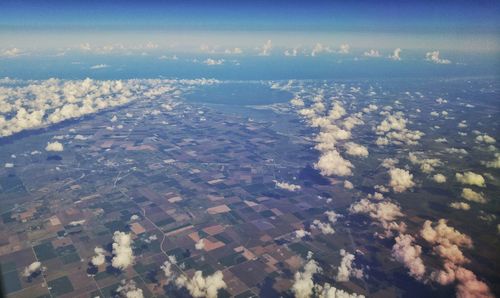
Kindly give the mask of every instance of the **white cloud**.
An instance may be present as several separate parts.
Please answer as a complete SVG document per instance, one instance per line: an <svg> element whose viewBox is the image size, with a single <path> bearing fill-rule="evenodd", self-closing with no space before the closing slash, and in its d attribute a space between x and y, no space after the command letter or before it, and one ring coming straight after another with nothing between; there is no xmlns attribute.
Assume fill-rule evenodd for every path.
<svg viewBox="0 0 500 298"><path fill-rule="evenodd" d="M497 169L500 168L500 153L495 153L494 155L494 159L490 161L484 162L485 166L489 168L493 168Z"/></svg>
<svg viewBox="0 0 500 298"><path fill-rule="evenodd" d="M31 265L26 266L22 274L25 277L29 277L34 273L38 272L42 270L41 263L42 262L36 261L30 264Z"/></svg>
<svg viewBox="0 0 500 298"><path fill-rule="evenodd" d="M324 53L329 53L333 52L328 46L324 46L324 45L320 43L316 43L311 52L311 56L316 56L317 54Z"/></svg>
<svg viewBox="0 0 500 298"><path fill-rule="evenodd" d="M225 60L223 59L215 59L209 58L205 60L204 59L203 63L209 66L220 65L224 64Z"/></svg>
<svg viewBox="0 0 500 298"><path fill-rule="evenodd" d="M452 62L449 60L440 58L440 53L437 49L436 51L428 52L427 52L425 56L425 60L438 64L449 64Z"/></svg>
<svg viewBox="0 0 500 298"><path fill-rule="evenodd" d="M344 145L346 149L346 153L352 156L354 156L367 157L369 153L367 148L365 146L352 142L348 142L345 144Z"/></svg>
<svg viewBox="0 0 500 298"><path fill-rule="evenodd" d="M46 147L45 148L46 151L60 152L64 150L63 144L59 142L55 141L56 142L48 142Z"/></svg>
<svg viewBox="0 0 500 298"><path fill-rule="evenodd" d="M136 287L135 281L131 280L127 282L125 281L127 280L122 280L121 283L115 291L121 293L124 297L129 298L142 298L144 297L142 289Z"/></svg>
<svg viewBox="0 0 500 298"><path fill-rule="evenodd" d="M284 53L285 56L290 57L296 57L298 54L298 49L296 48L292 48L294 49L286 49Z"/></svg>
<svg viewBox="0 0 500 298"><path fill-rule="evenodd" d="M315 286L315 290L316 296L314 297L321 298L363 298L366 296L360 294L352 293L352 294L340 289L338 289L328 283L326 283L322 286L317 284Z"/></svg>
<svg viewBox="0 0 500 298"><path fill-rule="evenodd" d="M114 256L112 260L112 267L123 270L125 269L134 263L134 257L132 247L132 242L131 235L123 232L115 231L113 237L113 242L112 247Z"/></svg>
<svg viewBox="0 0 500 298"><path fill-rule="evenodd" d="M470 209L470 205L468 203L462 202L452 202L448 205L452 208L462 210L468 210Z"/></svg>
<svg viewBox="0 0 500 298"><path fill-rule="evenodd" d="M326 222L323 222L317 219L315 219L312 223L310 227L312 228L310 229L317 229L321 231L321 233L325 234L326 235L330 235L335 233L335 231L332 227L330 223Z"/></svg>
<svg viewBox="0 0 500 298"><path fill-rule="evenodd" d="M389 56L389 58L396 61L400 61L401 59L400 55L402 50L400 49L402 48L397 48L393 51L392 55Z"/></svg>
<svg viewBox="0 0 500 298"><path fill-rule="evenodd" d="M476 137L476 141L481 142L487 143L488 144L492 144L496 142L495 138L492 137L486 134L482 134L484 135L479 135Z"/></svg>
<svg viewBox="0 0 500 298"><path fill-rule="evenodd" d="M314 166L317 170L319 170L322 175L329 176L333 175L340 176L348 176L352 175L352 168L354 168L351 162L345 159L335 150L331 150L321 155L318 161Z"/></svg>
<svg viewBox="0 0 500 298"><path fill-rule="evenodd" d="M20 49L15 47L13 48L6 49L1 52L0 53L0 57L12 58L16 57L27 54L25 53Z"/></svg>
<svg viewBox="0 0 500 298"><path fill-rule="evenodd" d="M96 255L92 257L91 262L94 266L99 266L105 263L105 255L106 251L103 248L99 247L95 247L94 251Z"/></svg>
<svg viewBox="0 0 500 298"><path fill-rule="evenodd" d="M311 233L303 229L299 229L299 230L294 231L294 236L297 238L302 238L308 236L312 235L311 234Z"/></svg>
<svg viewBox="0 0 500 298"><path fill-rule="evenodd" d="M336 277L336 281L341 282L347 282L351 276L360 279L363 277L363 271L362 269L358 269L353 267L353 263L355 259L354 255L347 252L343 249L341 249L339 254L343 257L342 258L340 265L339 265Z"/></svg>
<svg viewBox="0 0 500 298"><path fill-rule="evenodd" d="M89 68L92 69L100 69L107 68L110 66L106 64L96 64L98 65L94 65Z"/></svg>
<svg viewBox="0 0 500 298"><path fill-rule="evenodd" d="M175 256L168 256L168 259L164 262L160 268L161 268L165 276L169 281L173 279L174 273L172 270L172 266L178 263Z"/></svg>
<svg viewBox="0 0 500 298"><path fill-rule="evenodd" d="M242 48L236 47L231 49L227 49L223 52L226 54L242 54L243 52Z"/></svg>
<svg viewBox="0 0 500 298"><path fill-rule="evenodd" d="M456 173L456 177L457 181L463 184L473 185L481 187L485 187L485 181L483 176L479 174L469 171L462 173Z"/></svg>
<svg viewBox="0 0 500 298"><path fill-rule="evenodd" d="M272 45L272 41L270 40L269 40L260 48L260 52L257 54L260 56L269 56L271 51L273 47Z"/></svg>
<svg viewBox="0 0 500 298"><path fill-rule="evenodd" d="M437 183L445 183L447 179L446 178L443 174L439 173L438 173L433 176L433 180Z"/></svg>
<svg viewBox="0 0 500 298"><path fill-rule="evenodd" d="M343 54L348 54L350 51L350 45L348 44L341 44L338 53Z"/></svg>
<svg viewBox="0 0 500 298"><path fill-rule="evenodd" d="M205 248L205 244L204 239L199 239L195 244L195 249L199 250L203 250Z"/></svg>
<svg viewBox="0 0 500 298"><path fill-rule="evenodd" d="M376 58L381 56L378 50L372 49L368 50L370 51L365 51L363 55L366 57Z"/></svg>
<svg viewBox="0 0 500 298"><path fill-rule="evenodd" d="M294 282L291 289L294 294L296 298L308 298L312 296L314 292L315 285L313 279L313 275L317 274L322 272L322 270L319 266L316 261L312 259L312 255L310 252L308 255L308 262L304 265L302 273L301 271L296 272L294 276Z"/></svg>
<svg viewBox="0 0 500 298"><path fill-rule="evenodd" d="M338 218L342 217L343 216L339 214L332 210L324 212L326 213L324 214L327 215L329 221L333 224L337 222Z"/></svg>
<svg viewBox="0 0 500 298"><path fill-rule="evenodd" d="M410 235L405 234L401 234L395 238L395 243L392 248L392 256L399 262L403 264L409 271L410 276L415 277L418 281L422 279L425 273L425 267L421 255L422 251L421 246L414 244L415 239Z"/></svg>
<svg viewBox="0 0 500 298"><path fill-rule="evenodd" d="M301 187L300 185L292 184L285 182L280 182L276 180L273 180L273 181L278 188L290 191L296 191L301 189Z"/></svg>
<svg viewBox="0 0 500 298"><path fill-rule="evenodd" d="M412 187L416 185L415 184L412 180L413 176L409 171L402 169L397 168L393 168L389 170L390 180L389 185L392 187L393 191L398 193L406 191L407 189Z"/></svg>
<svg viewBox="0 0 500 298"><path fill-rule="evenodd" d="M12 163L5 163L4 167L7 168L13 168L14 166L14 164Z"/></svg>
<svg viewBox="0 0 500 298"><path fill-rule="evenodd" d="M344 188L347 189L353 189L354 187L353 183L349 182L351 181L345 180L343 186L344 184Z"/></svg>
<svg viewBox="0 0 500 298"><path fill-rule="evenodd" d="M379 222L385 229L389 229L398 228L392 224L397 218L404 216L399 206L389 201L382 201L374 202L367 199L361 199L361 200L352 204L349 209L350 213L355 214L367 214L371 218Z"/></svg>
<svg viewBox="0 0 500 298"><path fill-rule="evenodd" d="M216 298L219 289L227 288L227 286L223 279L223 274L221 271L217 271L211 275L204 277L201 271L196 271L191 279L190 279L183 275L179 276L175 281L176 286L179 288L185 287L193 297L197 297Z"/></svg>
<svg viewBox="0 0 500 298"><path fill-rule="evenodd" d="M473 202L482 203L486 203L487 201L483 194L481 193L476 192L469 188L463 188L462 190L461 197L465 199Z"/></svg>

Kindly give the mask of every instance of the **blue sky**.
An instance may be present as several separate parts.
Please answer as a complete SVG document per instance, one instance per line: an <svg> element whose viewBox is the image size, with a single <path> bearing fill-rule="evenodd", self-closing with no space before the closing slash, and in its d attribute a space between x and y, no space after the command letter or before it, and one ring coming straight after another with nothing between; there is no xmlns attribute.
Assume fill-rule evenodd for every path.
<svg viewBox="0 0 500 298"><path fill-rule="evenodd" d="M348 43L354 46L386 48L396 47L409 48L430 47L451 49L471 51L497 51L500 28L500 1L309 1L114 1L92 0L85 1L43 0L33 1L1 0L0 38L4 47L28 47L40 49L71 47L81 43L104 44L109 43L136 44L151 41L165 48L180 44L180 50L186 50L194 44L211 43L229 46L233 40L235 47L254 47L272 38L276 45L293 47L317 42Z"/></svg>

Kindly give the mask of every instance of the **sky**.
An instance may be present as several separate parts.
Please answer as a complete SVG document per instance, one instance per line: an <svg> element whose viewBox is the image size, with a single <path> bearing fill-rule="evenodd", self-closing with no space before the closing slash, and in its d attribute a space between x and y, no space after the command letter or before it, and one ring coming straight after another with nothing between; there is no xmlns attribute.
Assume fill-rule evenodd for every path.
<svg viewBox="0 0 500 298"><path fill-rule="evenodd" d="M55 0L23 1L1 0L0 7L2 14L0 21L0 36L4 45L43 48L73 46L78 43L90 42L98 44L109 42L134 44L149 39L165 47L184 42L188 48L192 43L210 41L229 45L232 41L248 46L253 42L261 42L274 38L281 46L295 46L299 43L313 42L310 38L348 42L364 47L369 41L373 47L392 47L400 40L400 47L418 48L422 41L460 50L498 51L498 42L500 6L499 1L308 1L111 1L74 1ZM377 36L368 41L367 36Z"/></svg>

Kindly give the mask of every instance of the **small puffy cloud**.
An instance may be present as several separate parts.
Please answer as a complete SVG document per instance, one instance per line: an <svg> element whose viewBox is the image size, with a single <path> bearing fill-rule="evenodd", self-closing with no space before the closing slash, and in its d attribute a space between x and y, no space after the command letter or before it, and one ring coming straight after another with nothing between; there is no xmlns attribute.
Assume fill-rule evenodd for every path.
<svg viewBox="0 0 500 298"><path fill-rule="evenodd" d="M436 51L427 52L425 56L425 60L438 64L450 64L451 62L450 60L446 59L440 58L440 53L437 49Z"/></svg>
<svg viewBox="0 0 500 298"><path fill-rule="evenodd" d="M401 59L400 55L402 50L400 49L402 48L397 48L393 51L392 55L389 56L389 58L396 61L400 61Z"/></svg>
<svg viewBox="0 0 500 298"><path fill-rule="evenodd" d="M476 141L479 142L483 142L487 144L492 144L496 142L495 138L492 137L486 134L482 134L484 135L480 135L476 136Z"/></svg>
<svg viewBox="0 0 500 298"><path fill-rule="evenodd" d="M92 257L91 262L94 266L99 266L105 263L105 255L106 251L103 248L99 247L95 247L94 251L96 255Z"/></svg>
<svg viewBox="0 0 500 298"><path fill-rule="evenodd" d="M0 53L0 57L12 58L20 56L24 54L24 52L20 49L15 47L13 48L6 49L1 52Z"/></svg>
<svg viewBox="0 0 500 298"><path fill-rule="evenodd" d="M107 68L110 66L106 64L96 64L98 65L94 65L89 68L94 70L97 69L102 69Z"/></svg>
<svg viewBox="0 0 500 298"><path fill-rule="evenodd" d="M163 264L160 268L161 268L165 276L169 281L173 278L174 274L174 273L172 270L172 266L178 263L175 256L168 256L168 258Z"/></svg>
<svg viewBox="0 0 500 298"><path fill-rule="evenodd" d="M484 162L484 165L486 165L486 167L491 168L499 169L500 167L500 153L495 153L494 155L494 159L490 161Z"/></svg>
<svg viewBox="0 0 500 298"><path fill-rule="evenodd" d="M343 185L345 189L353 189L354 187L353 183L349 182L351 181L345 180Z"/></svg>
<svg viewBox="0 0 500 298"><path fill-rule="evenodd" d="M343 290L335 288L335 287L330 285L329 283L326 283L322 286L317 284L315 285L315 289L316 297L321 298L363 298L366 296L358 294L354 293L349 293Z"/></svg>
<svg viewBox="0 0 500 298"><path fill-rule="evenodd" d="M390 158L386 158L382 161L381 166L387 169L395 168L395 166L399 161L398 159Z"/></svg>
<svg viewBox="0 0 500 298"><path fill-rule="evenodd" d="M205 248L205 244L204 239L200 239L196 242L195 247L198 250L203 250Z"/></svg>
<svg viewBox="0 0 500 298"><path fill-rule="evenodd" d="M296 191L301 189L301 186L285 182L280 182L276 180L273 180L273 181L278 188L290 191Z"/></svg>
<svg viewBox="0 0 500 298"><path fill-rule="evenodd" d="M352 142L348 142L343 146L345 146L347 154L353 156L367 157L369 153L367 148L365 146Z"/></svg>
<svg viewBox="0 0 500 298"><path fill-rule="evenodd" d="M261 51L257 54L260 56L269 56L271 51L273 47L272 45L272 41L270 40L268 40L259 50Z"/></svg>
<svg viewBox="0 0 500 298"><path fill-rule="evenodd" d="M465 247L472 248L472 241L470 237L466 235L447 225L447 220L441 218L434 227L432 222L428 220L425 221L422 229L419 234L428 242L432 244L438 244L446 246L456 245L461 247Z"/></svg>
<svg viewBox="0 0 500 298"><path fill-rule="evenodd" d="M353 263L355 259L354 255L347 252L343 249L340 250L340 254L342 257L341 262L338 268L336 279L339 282L348 282L351 276L360 279L363 277L363 271L362 269L358 269L353 267Z"/></svg>
<svg viewBox="0 0 500 298"><path fill-rule="evenodd" d="M313 221L310 227L312 228L310 229L318 229L322 233L326 235L330 235L335 233L335 231L332 227L331 224L327 222L323 222L317 219Z"/></svg>
<svg viewBox="0 0 500 298"><path fill-rule="evenodd" d="M471 271L462 267L459 267L456 272L456 278L458 282L457 289L457 297L477 297L492 298L495 296L491 292L487 284L477 279L476 275Z"/></svg>
<svg viewBox="0 0 500 298"><path fill-rule="evenodd" d="M350 45L348 44L341 44L339 49L338 53L343 54L348 54L350 51Z"/></svg>
<svg viewBox="0 0 500 298"><path fill-rule="evenodd" d="M303 271L299 271L295 273L294 278L294 282L291 289L296 298L308 298L313 296L315 285L313 279L313 275L323 272L321 268L316 261L312 259L312 255L310 252L308 255L308 259L307 263L303 266Z"/></svg>
<svg viewBox="0 0 500 298"><path fill-rule="evenodd" d="M131 235L120 231L115 231L113 237L112 251L114 255L112 259L112 267L123 270L125 269L134 263L134 257L132 247L132 242Z"/></svg>
<svg viewBox="0 0 500 298"><path fill-rule="evenodd" d="M374 220L378 221L385 229L398 228L391 224L398 218L404 216L399 206L389 201L380 201L374 202L368 199L362 199L359 201L354 203L350 206L349 210L351 214L365 214Z"/></svg>
<svg viewBox="0 0 500 298"><path fill-rule="evenodd" d="M205 60L204 59L203 63L209 66L220 65L224 64L225 60L223 59L215 59L209 58Z"/></svg>
<svg viewBox="0 0 500 298"><path fill-rule="evenodd" d="M428 174L434 171L434 167L441 165L443 163L438 159L434 158L430 159L424 158L419 158L419 157L416 153L410 152L409 155L409 159L411 163L416 165L420 165L420 167L421 171Z"/></svg>
<svg viewBox="0 0 500 298"><path fill-rule="evenodd" d="M293 98L290 102L294 107L303 107L304 105L304 101L302 99L295 97L297 98Z"/></svg>
<svg viewBox="0 0 500 298"><path fill-rule="evenodd" d="M462 190L461 197L467 200L478 203L486 203L487 201L483 194L481 193L476 192L469 188L463 188Z"/></svg>
<svg viewBox="0 0 500 298"><path fill-rule="evenodd" d="M327 215L329 222L333 224L337 222L338 218L342 217L343 216L339 214L332 210L328 211L327 211L323 214Z"/></svg>
<svg viewBox="0 0 500 298"><path fill-rule="evenodd" d="M294 48L290 49L286 49L283 54L288 57L296 57L298 54L298 50L297 48Z"/></svg>
<svg viewBox="0 0 500 298"><path fill-rule="evenodd" d="M470 209L470 205L468 203L462 202L452 202L448 205L452 208L460 210L468 210Z"/></svg>
<svg viewBox="0 0 500 298"><path fill-rule="evenodd" d="M225 50L224 53L227 54L242 54L243 52L243 50L241 48L237 47L234 48L230 48Z"/></svg>
<svg viewBox="0 0 500 298"><path fill-rule="evenodd" d="M193 277L190 279L183 275L179 276L175 281L176 286L179 288L185 287L193 297L197 297L216 298L219 289L227 288L227 286L223 279L223 274L221 271L217 271L211 275L204 277L202 271L196 271Z"/></svg>
<svg viewBox="0 0 500 298"><path fill-rule="evenodd" d="M372 49L368 50L370 51L365 51L363 55L366 57L376 58L381 56L378 50Z"/></svg>
<svg viewBox="0 0 500 298"><path fill-rule="evenodd" d="M312 235L311 234L311 233L303 229L299 229L299 230L294 231L294 236L297 238L302 238L308 236Z"/></svg>
<svg viewBox="0 0 500 298"><path fill-rule="evenodd" d="M316 56L317 54L324 53L331 53L332 51L328 46L324 46L324 45L320 43L316 43L311 52L311 56Z"/></svg>
<svg viewBox="0 0 500 298"><path fill-rule="evenodd" d="M6 168L13 168L14 166L14 164L12 163L5 163L4 166Z"/></svg>
<svg viewBox="0 0 500 298"><path fill-rule="evenodd" d="M392 248L392 256L399 262L403 264L409 271L410 276L411 276L418 280L422 279L425 273L425 267L421 255L422 251L421 246L414 244L415 239L410 235L405 234L401 234L395 238L395 243Z"/></svg>
<svg viewBox="0 0 500 298"><path fill-rule="evenodd" d="M340 176L352 176L352 168L354 168L351 162L345 159L335 150L331 150L321 155L318 161L314 166L317 170L319 170L322 175L329 176L333 175Z"/></svg>
<svg viewBox="0 0 500 298"><path fill-rule="evenodd" d="M412 179L413 179L413 176L409 171L402 169L397 168L393 168L389 170L390 180L389 185L392 187L393 191L398 193L403 192L412 187L416 185L415 184Z"/></svg>
<svg viewBox="0 0 500 298"><path fill-rule="evenodd" d="M445 183L447 179L446 178L443 174L439 173L438 173L433 176L433 180L437 183Z"/></svg>
<svg viewBox="0 0 500 298"><path fill-rule="evenodd" d="M483 176L479 174L469 171L462 173L456 173L456 177L457 181L463 184L473 185L481 187L485 187L485 180Z"/></svg>
<svg viewBox="0 0 500 298"><path fill-rule="evenodd" d="M126 280L122 280L121 283L116 290L116 292L121 293L124 297L129 298L142 298L144 297L142 289L138 288L133 280L131 280L127 282Z"/></svg>
<svg viewBox="0 0 500 298"><path fill-rule="evenodd" d="M46 151L56 152L60 152L64 150L63 144L57 141L53 142L48 142L46 147L45 148Z"/></svg>
<svg viewBox="0 0 500 298"><path fill-rule="evenodd" d="M41 271L42 270L41 263L42 262L36 261L30 264L31 265L26 266L22 274L25 277L29 277L33 274Z"/></svg>

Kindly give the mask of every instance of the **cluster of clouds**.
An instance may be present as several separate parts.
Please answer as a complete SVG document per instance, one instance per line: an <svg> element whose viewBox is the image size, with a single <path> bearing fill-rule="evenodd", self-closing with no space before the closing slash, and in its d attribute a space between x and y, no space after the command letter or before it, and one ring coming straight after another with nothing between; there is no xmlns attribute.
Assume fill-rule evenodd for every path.
<svg viewBox="0 0 500 298"><path fill-rule="evenodd" d="M111 80L101 81L88 78L84 80L68 80L50 79L42 81L27 81L22 84L0 84L0 137L6 137L25 130L41 128L49 125L95 113L106 109L125 105L139 98L151 100L161 99L166 101L179 97L183 90L187 90L197 85L204 85L217 83L219 81L206 79L190 80L163 80L159 79L141 80Z"/></svg>
<svg viewBox="0 0 500 298"><path fill-rule="evenodd" d="M448 59L445 59L440 57L440 51L436 50L435 51L427 52L425 56L425 59L430 62L438 64L449 64L452 62Z"/></svg>
<svg viewBox="0 0 500 298"><path fill-rule="evenodd" d="M341 262L338 268L336 279L339 282L345 282L350 280L350 277L354 277L359 279L363 278L364 273L362 269L356 268L352 265L355 259L354 255L349 253L343 249L340 250L340 254L342 257Z"/></svg>
<svg viewBox="0 0 500 298"><path fill-rule="evenodd" d="M132 246L133 242L131 238L131 234L128 234L124 232L115 231L113 238L114 243L112 245L112 251L114 255L111 261L113 267L121 270L125 270L128 267L134 263L134 256Z"/></svg>
<svg viewBox="0 0 500 298"><path fill-rule="evenodd" d="M308 252L307 259L302 271L297 271L294 276L294 282L291 288L292 292L296 298L307 298L311 297L332 298L361 298L365 296L352 293L352 294L326 283L324 285L316 284L313 279L315 274L320 274L323 270L319 265L312 257L312 253Z"/></svg>
<svg viewBox="0 0 500 298"><path fill-rule="evenodd" d="M37 261L34 262L30 264L31 265L26 266L22 273L22 276L27 277L29 277L33 275L34 274L41 272L43 269L41 262Z"/></svg>
<svg viewBox="0 0 500 298"><path fill-rule="evenodd" d="M278 188L290 191L292 192L297 191L301 189L301 186L299 185L289 183L285 182L281 182L276 180L273 180L273 181Z"/></svg>
<svg viewBox="0 0 500 298"><path fill-rule="evenodd" d="M223 279L223 274L221 271L217 271L211 275L203 276L202 271L196 271L191 279L183 275L179 276L175 281L176 286L180 288L184 287L187 289L192 297L197 297L216 298L219 290L227 287L227 286Z"/></svg>
<svg viewBox="0 0 500 298"><path fill-rule="evenodd" d="M385 116L385 119L382 120L379 125L374 128L375 132L379 136L375 143L379 146L385 146L391 144L399 145L403 144L410 145L416 145L421 138L424 134L423 132L416 130L411 130L407 128L408 120L404 117L404 113L400 111L393 113L387 110L391 107L386 107L388 108L383 111L379 114Z"/></svg>
<svg viewBox="0 0 500 298"><path fill-rule="evenodd" d="M120 293L123 296L127 298L142 298L144 297L143 292L143 290L137 287L135 282L132 280L128 281L124 280L122 280L120 284L116 290L116 292Z"/></svg>
<svg viewBox="0 0 500 298"><path fill-rule="evenodd" d="M422 229L420 232L421 237L433 246L433 251L440 257L444 268L431 272L430 279L442 285L448 285L456 282L457 297L494 297L489 288L485 283L477 279L476 275L471 271L462 266L470 261L462 253L462 248L472 248L473 243L470 237L449 226L445 219L440 219L437 224L433 225L432 221L425 221Z"/></svg>

